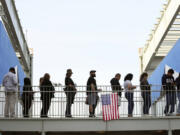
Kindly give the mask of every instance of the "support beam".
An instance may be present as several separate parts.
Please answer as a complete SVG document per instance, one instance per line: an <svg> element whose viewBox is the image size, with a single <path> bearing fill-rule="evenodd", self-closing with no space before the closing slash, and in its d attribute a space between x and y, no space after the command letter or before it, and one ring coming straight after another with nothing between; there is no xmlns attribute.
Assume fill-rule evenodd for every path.
<svg viewBox="0 0 180 135"><path fill-rule="evenodd" d="M30 70L31 62L31 57L28 46L27 47L27 42L26 42L24 34L22 28L17 12L15 5L14 0L0 0L0 2L1 2L4 14L2 17L2 20L5 26L9 36L11 40L11 42L16 52L19 52L23 65L23 67L27 75L30 76L31 72Z"/></svg>
<svg viewBox="0 0 180 135"><path fill-rule="evenodd" d="M50 132L96 132L103 131L107 132L120 131L151 131L162 130L167 131L171 133L170 131L177 130L179 130L180 121L180 117L152 117L142 118L136 117L138 118L122 118L119 120L109 121L105 122L101 119L61 119L63 118L50 119L52 118L44 119L39 118L35 119L0 119L0 131L13 132L40 132L43 134ZM44 129L42 129L42 125L44 125Z"/></svg>
<svg viewBox="0 0 180 135"><path fill-rule="evenodd" d="M169 30L173 24L174 20L175 20L177 15L178 15L180 7L180 0L170 0L168 4L166 9L163 14L158 25L157 24L157 29L155 30L151 40L149 42L147 47L142 55L143 68L143 71L148 71L148 69L154 59L153 59L155 56L157 51L161 45L161 44L164 40L178 40L176 39L180 37L171 38L173 37L165 38ZM179 21L179 19L176 20Z"/></svg>
<svg viewBox="0 0 180 135"><path fill-rule="evenodd" d="M2 5L0 5L0 16L4 16L5 15L3 9Z"/></svg>

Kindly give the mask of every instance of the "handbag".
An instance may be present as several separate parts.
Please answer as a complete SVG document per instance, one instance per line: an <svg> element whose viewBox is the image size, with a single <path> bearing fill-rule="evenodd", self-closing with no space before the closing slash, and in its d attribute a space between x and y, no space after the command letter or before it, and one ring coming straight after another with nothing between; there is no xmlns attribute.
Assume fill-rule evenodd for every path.
<svg viewBox="0 0 180 135"><path fill-rule="evenodd" d="M88 104L88 97L86 97L85 104L89 105Z"/></svg>

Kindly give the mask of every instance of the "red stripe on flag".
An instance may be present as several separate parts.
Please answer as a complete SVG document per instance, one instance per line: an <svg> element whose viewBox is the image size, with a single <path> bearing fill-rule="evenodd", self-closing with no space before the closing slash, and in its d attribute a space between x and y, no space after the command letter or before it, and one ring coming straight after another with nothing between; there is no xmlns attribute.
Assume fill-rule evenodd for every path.
<svg viewBox="0 0 180 135"><path fill-rule="evenodd" d="M119 115L118 102L118 97L117 93L112 93L114 94L109 94L110 98L110 104L108 105L102 105L103 113L103 119L104 121L111 120L119 119Z"/></svg>

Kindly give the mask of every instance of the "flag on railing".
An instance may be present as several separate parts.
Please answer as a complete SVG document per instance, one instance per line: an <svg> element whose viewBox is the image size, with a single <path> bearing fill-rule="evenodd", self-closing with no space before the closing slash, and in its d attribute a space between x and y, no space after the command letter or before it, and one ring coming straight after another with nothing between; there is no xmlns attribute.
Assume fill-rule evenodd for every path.
<svg viewBox="0 0 180 135"><path fill-rule="evenodd" d="M107 94L101 95L102 102L103 118L104 121L112 120L116 120L119 119L120 115L119 117L118 101L118 95L117 93L113 93L111 94Z"/></svg>

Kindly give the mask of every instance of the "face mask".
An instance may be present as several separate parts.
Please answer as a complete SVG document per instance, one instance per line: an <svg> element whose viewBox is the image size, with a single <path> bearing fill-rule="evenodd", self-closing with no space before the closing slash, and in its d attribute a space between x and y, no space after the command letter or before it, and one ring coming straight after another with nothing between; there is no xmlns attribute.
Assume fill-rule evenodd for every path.
<svg viewBox="0 0 180 135"><path fill-rule="evenodd" d="M96 77L96 75L94 74L90 75L93 77Z"/></svg>

